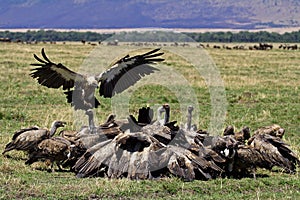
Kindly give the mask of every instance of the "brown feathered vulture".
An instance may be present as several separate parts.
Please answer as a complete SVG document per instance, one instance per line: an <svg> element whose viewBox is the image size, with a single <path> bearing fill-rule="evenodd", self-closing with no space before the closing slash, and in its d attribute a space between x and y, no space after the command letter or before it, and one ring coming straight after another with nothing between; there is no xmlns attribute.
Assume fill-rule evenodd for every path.
<svg viewBox="0 0 300 200"><path fill-rule="evenodd" d="M277 137L282 138L285 132L285 129L276 124L273 124L273 125L261 127L254 132L254 134L262 134L262 133L271 135Z"/></svg>
<svg viewBox="0 0 300 200"><path fill-rule="evenodd" d="M100 96L111 98L116 94L120 93L137 82L143 77L159 70L149 65L165 60L158 57L164 54L158 51L161 49L155 49L140 55L132 56L127 55L110 66L113 66L99 74L88 76L77 73L69 69L61 63L57 64L51 61L46 55L43 48L41 52L43 59L34 54L34 58L40 63L30 64L39 67L32 69L31 76L37 79L38 83L49 88L61 88L66 91L67 101L73 105L75 110L80 109L87 111L96 108L100 105L99 101L95 98L95 88L99 87L99 92ZM87 114L91 115L89 122L89 126L92 130L95 127L93 119L93 112L87 113Z"/></svg>
<svg viewBox="0 0 300 200"><path fill-rule="evenodd" d="M55 133L58 127L65 127L63 126L67 123L60 121L54 121L50 129L42 129L35 126L36 127L25 128L15 132L12 138L12 141L7 144L2 154L4 154L9 151L14 150L21 150L30 153L35 150L35 149L39 143L43 140L52 137Z"/></svg>
<svg viewBox="0 0 300 200"><path fill-rule="evenodd" d="M300 164L299 160L294 152L290 148L288 144L287 144L278 137L263 133L259 134L255 134L249 139L247 144L241 142L231 135L222 136L215 138L211 149L223 156L226 160L226 164L224 167L228 176L238 177L239 178L251 175L252 174L255 178L255 173L257 168L264 168L270 170L275 166L279 167L283 169L288 173L294 173L296 170L296 166Z"/></svg>
<svg viewBox="0 0 300 200"><path fill-rule="evenodd" d="M61 170L62 170L61 166L62 162L66 161L67 159L71 157L71 142L64 138L60 136L56 136L58 137L54 137L47 139L46 139L40 142L35 150L29 154L29 159L24 163L29 165L35 162L40 161L47 161L49 162L51 171L54 171L53 166L54 163L56 163L60 171Z"/></svg>
<svg viewBox="0 0 300 200"><path fill-rule="evenodd" d="M284 142L281 138L270 135L268 134L263 133L259 134L255 134L248 140L248 144L259 151L270 162L266 165L261 166L270 170L273 166L277 166L283 168L286 172L291 173L295 173L297 164L298 165L300 165L300 162L297 156L291 149L289 145Z"/></svg>

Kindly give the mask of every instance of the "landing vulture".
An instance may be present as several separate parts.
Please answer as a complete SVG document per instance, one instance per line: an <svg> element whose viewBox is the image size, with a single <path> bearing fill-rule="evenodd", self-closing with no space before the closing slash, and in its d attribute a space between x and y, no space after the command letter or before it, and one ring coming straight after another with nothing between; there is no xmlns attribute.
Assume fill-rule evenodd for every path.
<svg viewBox="0 0 300 200"><path fill-rule="evenodd" d="M88 76L77 73L69 69L61 63L57 64L51 61L46 55L43 48L41 51L42 58L41 58L34 54L34 58L40 63L30 64L38 67L31 70L34 71L30 74L33 78L37 79L38 83L49 88L58 88L62 87L67 97L68 103L71 103L75 110L80 109L87 111L96 108L100 105L99 101L94 97L95 89L99 87L99 95L105 97L110 98L133 85L143 77L159 70L149 65L165 60L158 57L164 54L158 51L161 49L155 49L143 54L132 56L127 55L116 62L110 68L99 74ZM94 129L94 124L93 120L89 120L89 124L90 128ZM90 111L89 115L91 115Z"/></svg>

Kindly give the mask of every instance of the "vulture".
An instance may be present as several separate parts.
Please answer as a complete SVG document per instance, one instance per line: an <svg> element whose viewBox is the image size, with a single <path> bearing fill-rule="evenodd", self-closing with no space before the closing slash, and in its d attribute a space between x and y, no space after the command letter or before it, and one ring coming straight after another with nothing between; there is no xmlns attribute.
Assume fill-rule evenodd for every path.
<svg viewBox="0 0 300 200"><path fill-rule="evenodd" d="M270 170L275 166L282 168L285 172L290 173L295 173L296 169L296 166L300 164L300 162L295 153L290 149L289 145L284 142L280 137L276 137L272 135L262 132L255 131L255 134L251 137L250 137L246 143L242 140L238 140L242 137L236 137L242 134L235 134L233 131L232 126L226 128L224 132L225 136L219 136L213 139L213 143L211 149L218 153L226 159L226 165L224 166L227 176L232 176L238 178L248 176L252 174L255 179L255 172L257 168L262 168ZM247 139L249 128L245 127L239 133L244 133L242 139L246 135Z"/></svg>
<svg viewBox="0 0 300 200"><path fill-rule="evenodd" d="M282 168L288 173L295 173L296 171L296 166L300 164L300 162L296 154L291 150L290 146L283 141L280 137L276 137L269 134L262 133L260 134L254 134L248 141L248 145L258 150L263 156L267 157L266 159L270 162L262 166L263 167L269 169L270 169L274 166L277 166Z"/></svg>
<svg viewBox="0 0 300 200"><path fill-rule="evenodd" d="M41 51L42 59L35 54L34 57L39 63L30 64L36 66L30 74L32 78L37 79L38 83L49 88L58 88L62 87L67 98L67 102L74 106L75 110L80 109L86 111L88 116L90 117L89 122L89 128L93 130L95 126L93 118L93 108L97 108L100 104L98 100L95 97L95 89L99 87L99 94L106 98L110 98L128 88L145 76L159 70L151 65L164 60L165 59L158 57L164 54L158 51L161 49L155 49L140 55L132 56L127 55L116 62L112 64L110 68L99 74L89 76L74 72L62 64L60 63L57 64L51 61L46 55L43 47Z"/></svg>
<svg viewBox="0 0 300 200"><path fill-rule="evenodd" d="M92 177L97 176L113 178L119 178L126 177L132 179L147 179L160 178L168 176L177 176L187 181L198 179L209 179L217 177L223 173L223 169L218 166L227 161L215 152L203 146L201 143L197 144L191 139L185 142L188 145L177 145L171 142L173 138L180 129L172 130L172 127L168 127L170 116L170 108L168 104L164 104L158 110L160 115L165 111L165 116L162 122L167 124L153 123L147 116L152 113L151 109L143 108L140 109L138 119L133 118L133 122L141 128L138 131L130 132L130 128L125 131L120 130L110 137L104 135L97 130L97 134L81 135L79 141L89 146L86 151L77 161L73 168L77 177ZM111 131L121 126L106 123Z"/></svg>
<svg viewBox="0 0 300 200"><path fill-rule="evenodd" d="M157 117L156 124L163 126L164 125L168 123L170 118L170 108L169 104L166 103L164 104L157 109ZM162 118L162 114L165 113L163 120Z"/></svg>
<svg viewBox="0 0 300 200"><path fill-rule="evenodd" d="M36 126L22 129L18 131L15 132L12 138L12 141L7 144L2 154L6 154L5 153L15 149L16 150L21 150L30 153L34 151L39 143L45 139L50 138L55 134L56 130L60 127L65 127L63 126L67 123L60 121L54 121L50 129L42 129Z"/></svg>
<svg viewBox="0 0 300 200"><path fill-rule="evenodd" d="M50 170L53 171L53 164L56 163L60 171L61 169L62 171L61 165L63 162L69 160L67 159L71 157L71 148L72 150L71 142L64 138L60 136L56 136L58 137L54 137L46 139L40 142L35 150L29 154L29 159L24 163L28 165L29 165L37 161L47 161L50 165Z"/></svg>

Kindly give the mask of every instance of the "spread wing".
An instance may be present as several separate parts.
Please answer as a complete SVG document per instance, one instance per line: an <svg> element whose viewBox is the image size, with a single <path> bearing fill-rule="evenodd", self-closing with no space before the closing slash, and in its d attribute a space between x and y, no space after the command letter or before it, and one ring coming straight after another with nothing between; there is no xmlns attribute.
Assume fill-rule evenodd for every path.
<svg viewBox="0 0 300 200"><path fill-rule="evenodd" d="M56 64L50 61L46 55L44 51L44 48L42 48L41 52L43 59L39 58L38 56L34 54L34 58L41 63L30 64L34 66L39 66L36 68L32 69L33 73L30 73L31 77L38 79L38 83L49 88L59 88L62 86L64 90L69 89L74 87L75 80L78 81L82 80L84 77L80 74L74 72L70 70L66 67L60 63Z"/></svg>
<svg viewBox="0 0 300 200"><path fill-rule="evenodd" d="M98 76L97 79L101 83L99 91L100 95L106 97L111 97L116 94L121 92L133 85L143 77L152 73L159 70L149 65L150 64L154 64L160 62L164 60L163 58L157 58L164 54L161 52L157 52L161 49L155 49L149 52L131 57L128 55L124 57L118 61L110 68Z"/></svg>

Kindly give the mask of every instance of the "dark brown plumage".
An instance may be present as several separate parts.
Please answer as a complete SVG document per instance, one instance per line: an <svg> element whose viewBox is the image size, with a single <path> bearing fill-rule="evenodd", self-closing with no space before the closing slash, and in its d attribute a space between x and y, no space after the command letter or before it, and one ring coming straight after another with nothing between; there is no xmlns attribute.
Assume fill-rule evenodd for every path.
<svg viewBox="0 0 300 200"><path fill-rule="evenodd" d="M58 127L64 127L65 122L59 121L54 121L52 124L51 129L43 129L36 127L25 128L15 132L12 138L12 141L7 144L2 154L4 154L12 150L18 150L25 151L29 153L35 150L35 149L39 143L43 140L52 137L55 133Z"/></svg>
<svg viewBox="0 0 300 200"><path fill-rule="evenodd" d="M34 151L29 154L29 159L24 163L29 165L35 162L40 161L49 161L50 163L50 168L53 172L53 164L56 163L59 169L62 170L61 166L62 162L66 161L67 159L71 157L71 142L64 138L60 136L56 136L58 137L53 137L42 141L38 144L36 149Z"/></svg>
<svg viewBox="0 0 300 200"><path fill-rule="evenodd" d="M298 158L294 152L290 148L287 144L278 137L263 133L255 134L248 140L247 144L241 142L231 135L227 135L222 137L216 137L213 142L212 149L213 150L223 156L226 160L226 164L224 167L227 175L239 178L251 175L255 177L256 169L259 168L264 168L270 170L275 166L282 168L285 172L290 173L294 173L296 170L296 166L300 163Z"/></svg>
<svg viewBox="0 0 300 200"><path fill-rule="evenodd" d="M291 150L290 146L283 141L283 140L278 137L277 137L267 134L261 133L263 134L256 134L251 137L248 141L248 144L252 147L259 151L266 159L269 163L266 165L260 166L258 167L262 167L270 169L274 166L277 166L283 168L286 172L290 173L294 173L296 170L296 165L300 165L300 162L298 158L295 153Z"/></svg>
<svg viewBox="0 0 300 200"><path fill-rule="evenodd" d="M267 134L277 137L282 138L285 132L285 129L281 128L279 125L275 124L272 125L268 126L265 126L258 129L254 132L255 136L257 134Z"/></svg>

